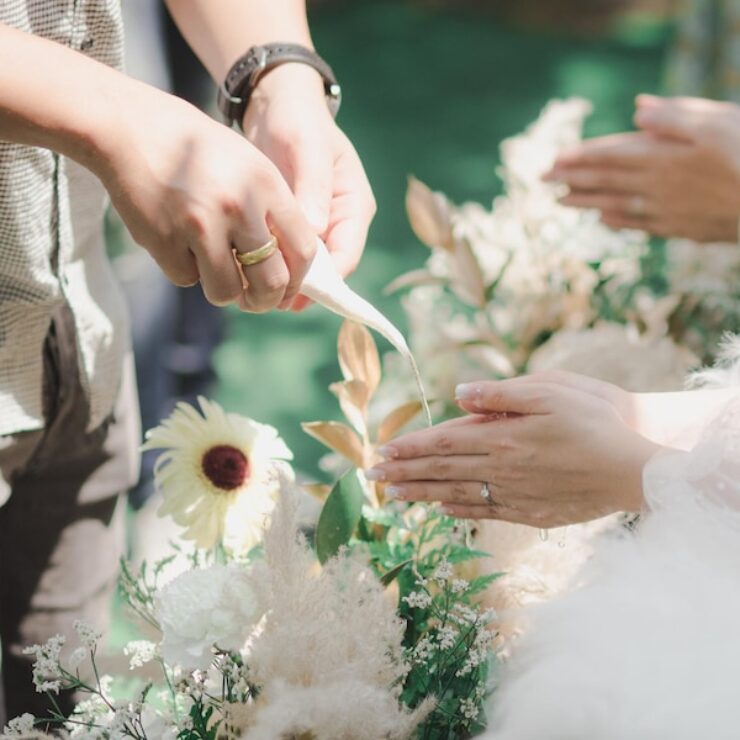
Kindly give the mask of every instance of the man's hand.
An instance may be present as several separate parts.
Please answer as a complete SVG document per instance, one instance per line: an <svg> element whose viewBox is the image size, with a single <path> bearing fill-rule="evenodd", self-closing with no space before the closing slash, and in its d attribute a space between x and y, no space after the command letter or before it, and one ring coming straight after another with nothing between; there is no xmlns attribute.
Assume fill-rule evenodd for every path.
<svg viewBox="0 0 740 740"><path fill-rule="evenodd" d="M544 179L566 183L571 192L560 201L569 206L599 209L606 224L615 228L639 228L660 236L687 237L701 242L722 241L737 242L740 213L740 107L733 104L686 98L664 99L640 95L635 120L642 131L602 137L587 141L561 156Z"/></svg>
<svg viewBox="0 0 740 740"><path fill-rule="evenodd" d="M170 280L179 285L190 285L200 280L208 300L217 305L235 303L245 310L258 312L293 303L315 251L315 235L282 174L270 160L243 137L173 97L139 86L123 115L101 143L102 156L97 169L115 205L135 239L150 252ZM241 273L231 251L251 252L270 240L272 232L278 239L279 251L259 264L242 268L249 286L244 290Z"/></svg>
<svg viewBox="0 0 740 740"><path fill-rule="evenodd" d="M250 101L244 120L244 129L248 139L273 161L288 182L312 228L325 241L339 271L346 276L357 267L363 251L369 226L375 212L375 203L372 191L357 153L345 135L336 125L327 108L321 79L314 69L298 64L287 64L273 70L260 81ZM305 303L305 299L298 299L296 307Z"/></svg>

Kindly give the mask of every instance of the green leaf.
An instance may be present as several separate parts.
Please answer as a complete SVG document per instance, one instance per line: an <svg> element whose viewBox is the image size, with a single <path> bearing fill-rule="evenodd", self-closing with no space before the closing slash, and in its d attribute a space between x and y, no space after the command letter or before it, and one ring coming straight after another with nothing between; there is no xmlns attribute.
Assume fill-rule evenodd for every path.
<svg viewBox="0 0 740 740"><path fill-rule="evenodd" d="M380 579L383 586L387 586L394 581L404 568L412 562L410 559L400 563L385 573Z"/></svg>
<svg viewBox="0 0 740 740"><path fill-rule="evenodd" d="M364 498L364 491L358 479L356 469L352 468L339 479L329 495L322 509L317 526L315 539L318 558L322 564L336 554L342 546L348 543L360 520Z"/></svg>
<svg viewBox="0 0 740 740"><path fill-rule="evenodd" d="M491 584L504 575L504 573L498 572L475 578L471 583L469 588L466 592L466 596L471 596L486 590Z"/></svg>
<svg viewBox="0 0 740 740"><path fill-rule="evenodd" d="M489 558L491 557L490 553L478 550L465 548L459 547L461 548L451 548L450 552L447 555L447 559L452 565L477 559Z"/></svg>

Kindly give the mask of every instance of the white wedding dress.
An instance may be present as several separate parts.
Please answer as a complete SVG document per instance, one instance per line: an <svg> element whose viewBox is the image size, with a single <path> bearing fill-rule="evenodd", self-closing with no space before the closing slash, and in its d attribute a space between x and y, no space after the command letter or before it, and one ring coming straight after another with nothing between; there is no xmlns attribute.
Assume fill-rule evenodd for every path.
<svg viewBox="0 0 740 740"><path fill-rule="evenodd" d="M492 694L487 739L500 740L736 740L740 737L740 351L740 342L734 342L734 362L726 362L724 369L707 373L704 379L738 387L738 394L706 428L691 452L662 453L649 463L644 476L647 513L634 533L625 531L596 543L596 553L584 570L574 591L532 611L530 625L505 670L500 687Z"/></svg>

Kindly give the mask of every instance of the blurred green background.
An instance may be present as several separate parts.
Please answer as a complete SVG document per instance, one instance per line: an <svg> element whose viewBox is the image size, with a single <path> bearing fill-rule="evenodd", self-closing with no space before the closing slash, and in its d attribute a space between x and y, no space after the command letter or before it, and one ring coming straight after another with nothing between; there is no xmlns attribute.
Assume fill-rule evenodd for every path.
<svg viewBox="0 0 740 740"><path fill-rule="evenodd" d="M378 210L362 265L350 283L404 328L399 298L384 296L383 287L401 272L421 266L428 252L415 240L405 217L404 196L407 175L412 173L435 189L444 190L454 201L475 200L488 204L500 188L496 175L499 141L525 128L550 98L578 95L592 100L595 109L586 134L601 134L630 128L634 94L660 90L663 61L672 30L665 16L646 9L616 15L605 29L582 31L588 19L580 11L578 29L566 19L555 29L520 11L515 23L485 8L456 3L439 6L388 0L369 2L323 2L312 9L311 20L316 48L331 62L344 88L344 103L338 120L360 153L377 198ZM312 477L320 477L316 464L324 449L301 431L300 421L340 417L336 403L326 386L339 377L335 346L340 320L315 307L301 315L229 315L227 339L216 352L218 383L215 396L228 408L277 426L296 454L298 469Z"/></svg>

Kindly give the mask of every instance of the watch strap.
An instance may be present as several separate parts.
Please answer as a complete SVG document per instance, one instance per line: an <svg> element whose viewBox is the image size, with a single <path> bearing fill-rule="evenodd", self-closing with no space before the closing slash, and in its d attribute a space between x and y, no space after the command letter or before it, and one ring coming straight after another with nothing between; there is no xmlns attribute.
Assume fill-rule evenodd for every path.
<svg viewBox="0 0 740 740"><path fill-rule="evenodd" d="M236 124L240 127L251 95L262 76L275 67L287 63L302 63L314 68L322 77L328 104L333 115L337 113L341 100L341 90L333 70L319 55L307 48L297 44L287 43L273 43L252 47L241 57L232 66L218 92L218 106L226 122L230 125Z"/></svg>

